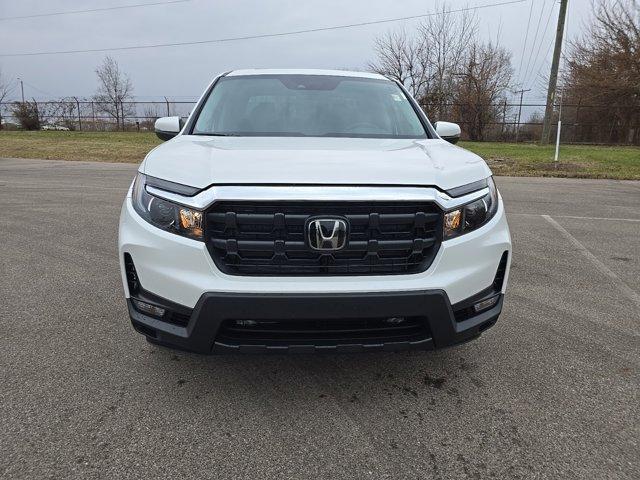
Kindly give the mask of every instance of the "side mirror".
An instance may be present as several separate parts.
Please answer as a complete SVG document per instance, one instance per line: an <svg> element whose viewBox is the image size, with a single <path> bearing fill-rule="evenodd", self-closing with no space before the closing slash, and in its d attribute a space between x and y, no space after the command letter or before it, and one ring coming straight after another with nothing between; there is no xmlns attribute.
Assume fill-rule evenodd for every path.
<svg viewBox="0 0 640 480"><path fill-rule="evenodd" d="M454 123L439 121L435 123L436 133L443 139L455 145L459 140L461 135L461 129L459 125Z"/></svg>
<svg viewBox="0 0 640 480"><path fill-rule="evenodd" d="M180 131L182 127L181 121L179 116L173 116L169 117L163 117L156 119L154 127L157 137L164 141L168 140L176 136Z"/></svg>

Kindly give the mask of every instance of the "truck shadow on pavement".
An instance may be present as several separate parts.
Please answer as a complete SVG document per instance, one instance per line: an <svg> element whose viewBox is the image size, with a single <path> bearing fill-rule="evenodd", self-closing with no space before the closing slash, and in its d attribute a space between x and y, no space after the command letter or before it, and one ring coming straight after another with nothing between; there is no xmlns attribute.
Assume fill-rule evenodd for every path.
<svg viewBox="0 0 640 480"><path fill-rule="evenodd" d="M149 356L153 368L159 367L171 375L164 378L164 388L172 390L189 390L195 395L222 395L226 385L241 388L247 395L262 398L267 395L303 400L330 398L348 404L379 401L399 397L405 398L409 402L425 402L432 406L437 398L445 399L449 402L461 403L468 394L476 396L485 385L475 359L483 356L481 344L468 344L439 351L386 353L287 355L247 355L199 356L150 345L143 349Z"/></svg>

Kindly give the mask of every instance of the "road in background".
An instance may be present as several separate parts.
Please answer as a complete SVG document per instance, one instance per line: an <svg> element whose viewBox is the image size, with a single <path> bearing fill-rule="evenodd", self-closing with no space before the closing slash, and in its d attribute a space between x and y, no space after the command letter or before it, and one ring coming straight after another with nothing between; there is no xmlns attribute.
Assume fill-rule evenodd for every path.
<svg viewBox="0 0 640 480"><path fill-rule="evenodd" d="M640 273L640 182L498 177L497 182L507 206L514 245L514 257L504 311L497 325L475 342L443 351L300 356L198 356L151 346L131 328L122 294L116 248L119 207L136 169L135 165L0 159L0 329L0 425L0 478L443 478L638 478L640 474L640 306L636 298Z"/></svg>

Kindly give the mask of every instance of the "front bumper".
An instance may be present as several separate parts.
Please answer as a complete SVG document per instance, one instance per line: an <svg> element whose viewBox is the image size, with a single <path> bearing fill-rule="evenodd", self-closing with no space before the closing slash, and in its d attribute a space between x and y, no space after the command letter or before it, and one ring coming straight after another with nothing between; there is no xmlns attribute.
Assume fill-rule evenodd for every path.
<svg viewBox="0 0 640 480"><path fill-rule="evenodd" d="M345 352L415 350L428 350L456 345L474 339L495 323L502 309L502 294L487 290L457 305L451 305L445 292L441 290L412 292L340 294L255 294L209 293L202 295L185 324L179 325L145 315L136 310L132 302L128 299L129 311L134 328L154 342L171 347L203 354L229 352L251 353L280 352L310 353L321 351ZM424 328L410 338L355 337L347 330L342 331L344 336L327 340L291 341L271 341L263 343L250 340L245 343L242 338L230 341L221 334L224 323L250 319L267 323L282 320L300 324L320 318L324 320L337 320L343 322L376 318L412 318ZM481 298L496 296L499 300L492 308L470 317L458 313ZM150 295L145 298L156 304L180 310L179 306Z"/></svg>
<svg viewBox="0 0 640 480"><path fill-rule="evenodd" d="M307 351L326 350L353 351L380 349L426 349L446 347L475 338L485 329L494 324L500 313L511 261L511 241L502 200L495 216L483 227L462 236L443 242L430 267L424 272L409 275L361 276L249 277L223 274L215 265L204 243L165 232L149 224L138 216L128 197L124 202L120 220L119 245L122 279L132 321L135 328L155 342L200 353L227 351ZM363 341L351 338L335 339L331 342L252 342L248 344L219 341L220 332L227 321L250 320L324 321L380 320L385 318L406 317L419 318L426 332L421 338L371 340ZM166 321L139 313L132 304L124 258L132 258L146 300L176 311L174 321ZM488 296L499 296L499 301L492 308L475 315L472 304ZM495 282L498 271L502 271L500 283Z"/></svg>
<svg viewBox="0 0 640 480"><path fill-rule="evenodd" d="M131 200L127 197L122 208L119 233L119 248L122 279L126 298L130 297L123 259L125 253L131 254L142 285L147 291L192 309L206 292L261 294L278 294L284 292L291 294L315 294L422 291L429 290L444 290L452 305L466 299L491 285L503 253L507 251L511 260L511 240L502 201L494 218L481 228L456 238L443 242L430 267L424 272L409 275L355 276L248 277L223 274L216 266L204 243L163 231L151 225L139 217L132 207ZM509 279L505 278L502 294Z"/></svg>

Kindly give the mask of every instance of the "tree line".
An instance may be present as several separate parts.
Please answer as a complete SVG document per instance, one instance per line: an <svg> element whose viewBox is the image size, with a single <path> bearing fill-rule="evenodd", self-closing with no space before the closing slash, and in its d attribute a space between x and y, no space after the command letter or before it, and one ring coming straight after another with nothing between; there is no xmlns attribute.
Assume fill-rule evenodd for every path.
<svg viewBox="0 0 640 480"><path fill-rule="evenodd" d="M579 106L569 110L568 115L563 115L563 121L589 125L582 129L580 141L599 141L607 143L640 143L640 2L636 0L602 1L595 6L591 23L581 37L573 42L567 58L567 69L563 78L564 90L564 102Z"/></svg>
<svg viewBox="0 0 640 480"><path fill-rule="evenodd" d="M451 13L445 3L438 8L438 14L428 17L413 28L404 27L386 32L375 39L369 69L401 82L417 100L432 121L447 120L460 122L465 138L473 140L497 139L510 140L520 125L505 127L508 100L519 86L515 84L511 52L500 44L499 35L487 41L479 35L479 19L473 11ZM573 141L640 144L640 0L593 0L591 17L582 35L570 42L564 53L564 69L554 112L556 122L559 117L559 104L571 105L562 111L562 124L574 128ZM95 70L98 83L96 93L90 99L93 117L103 114L116 129L124 128L126 119L134 116L132 81L113 58L107 56ZM65 98L58 102L37 103L33 101L12 102L11 113L27 129L41 128L43 118L51 118L72 128L80 111L80 102L74 98ZM0 104L11 91L0 70ZM539 127L527 127L529 138L539 138ZM152 119L157 116L155 109L149 107L143 116ZM527 120L534 125L542 121L535 113Z"/></svg>
<svg viewBox="0 0 640 480"><path fill-rule="evenodd" d="M451 14L443 4L440 15L429 17L412 30L403 28L381 35L375 42L375 59L369 64L372 70L398 80L414 95L431 120L450 120L460 122L465 138L484 141L489 133L496 140L495 124L501 125L501 134L513 135L513 131L506 130L504 121L508 99L520 85L514 84L511 52L500 45L499 38L483 41L478 34L479 22L474 13ZM640 0L593 0L591 18L583 34L572 41L564 55L566 68L561 78L560 95L554 107L555 121L560 117L560 102L572 106L562 112L563 123L574 128L572 141L640 144ZM533 113L528 122L535 124L543 123L539 113ZM535 125L528 130L539 138L541 128Z"/></svg>
<svg viewBox="0 0 640 480"><path fill-rule="evenodd" d="M374 47L376 58L369 65L370 69L402 83L416 99L431 120L465 119L462 123L463 131L468 138L475 140L484 140L488 127L501 113L500 103L505 102L511 86L513 73L510 53L495 40L481 40L478 34L479 22L477 16L469 11L460 14L452 13L443 4L439 15L428 17L412 30L404 28L389 32L377 38Z"/></svg>

